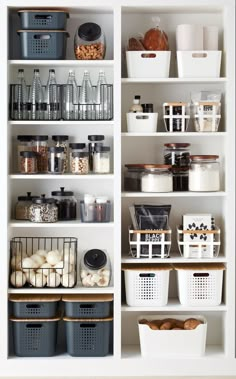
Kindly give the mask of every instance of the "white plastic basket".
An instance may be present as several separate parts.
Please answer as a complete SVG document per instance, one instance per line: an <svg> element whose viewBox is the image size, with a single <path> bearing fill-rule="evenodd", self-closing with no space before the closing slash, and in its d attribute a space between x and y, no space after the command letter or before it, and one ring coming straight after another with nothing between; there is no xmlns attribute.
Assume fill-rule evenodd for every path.
<svg viewBox="0 0 236 379"><path fill-rule="evenodd" d="M128 133L154 133L157 131L158 113L128 113L126 114L127 122L127 129Z"/></svg>
<svg viewBox="0 0 236 379"><path fill-rule="evenodd" d="M182 78L197 78L201 77L208 78L216 78L220 76L221 57L222 53L221 51L177 51L178 76Z"/></svg>
<svg viewBox="0 0 236 379"><path fill-rule="evenodd" d="M168 299L169 277L169 273L172 268L170 265L163 264L161 265L147 265L133 264L131 265L122 265L122 270L124 270L125 283L126 297L126 301L129 306L166 306Z"/></svg>
<svg viewBox="0 0 236 379"><path fill-rule="evenodd" d="M220 243L220 228L216 226L214 230L193 230L195 231L189 230L183 230L182 225L177 228L177 240L180 253L184 258L216 258L219 254L221 241ZM184 241L184 234L201 234L211 236L210 240L206 241L202 240L202 242L197 241L197 242L188 241Z"/></svg>
<svg viewBox="0 0 236 379"><path fill-rule="evenodd" d="M170 59L171 55L171 51L126 51L127 69L129 78L165 78L169 77Z"/></svg>
<svg viewBox="0 0 236 379"><path fill-rule="evenodd" d="M201 320L203 323L199 325L196 329L190 330L153 330L146 324L138 324L141 353L142 357L153 358L158 358L163 357L167 358L172 357L198 357L203 356L205 352L207 328L207 321L203 316L191 314L189 317ZM168 317L175 318L179 320L186 320L188 317L187 315L162 315L150 316L144 315L138 317L138 321L142 319L152 320L170 318Z"/></svg>
<svg viewBox="0 0 236 379"><path fill-rule="evenodd" d="M155 258L168 258L169 256L171 245L171 234L172 232L170 228L166 230L135 230L129 229L129 237L130 255L134 258L146 258L150 259Z"/></svg>
<svg viewBox="0 0 236 379"><path fill-rule="evenodd" d="M189 306L216 306L221 304L222 298L223 271L226 267L222 264L186 264L184 265L176 265L173 267L177 270L178 288L178 292L179 300L182 305Z"/></svg>

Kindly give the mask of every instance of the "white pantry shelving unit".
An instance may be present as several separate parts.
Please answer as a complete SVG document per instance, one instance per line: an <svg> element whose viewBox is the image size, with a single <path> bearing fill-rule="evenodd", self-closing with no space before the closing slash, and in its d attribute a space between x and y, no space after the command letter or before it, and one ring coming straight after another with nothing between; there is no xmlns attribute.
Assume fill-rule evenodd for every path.
<svg viewBox="0 0 236 379"><path fill-rule="evenodd" d="M102 0L99 4L94 0L89 0L85 3L79 0L67 0L66 6L70 14L68 29L70 36L68 40L67 59L62 61L19 60L19 44L15 33L20 24L15 10L36 7L34 0L2 0L0 6L1 22L0 26L1 38L0 74L2 95L0 104L1 136L1 233L0 298L1 302L0 323L0 356L1 376L32 376L37 366L37 376L146 376L234 375L236 371L235 347L236 343L235 332L235 184L234 180L235 162L235 75L234 46L235 0L149 0L145 2L138 0ZM74 236L78 238L79 252L94 247L107 249L111 256L113 275L111 286L105 289L85 289L78 285L72 289L43 289L44 293L112 293L114 297L113 355L102 358L73 358L64 353L50 358L18 358L12 355L11 328L8 322L8 294L13 293L39 293L43 290L9 288L8 272L9 264L9 240L15 236L35 236ZM182 214L189 212L206 212L213 213L222 232L222 246L220 256L211 262L224 262L227 267L224 283L223 303L216 307L184 307L178 304L175 275L171 272L170 285L170 300L167 306L162 308L127 307L120 293L124 283L121 274L121 263L138 263L128 256L128 226L130 222L128 208L133 202L150 202L158 204L167 202L172 205L170 225L174 234L175 226L180 223ZM9 84L14 82L19 68L25 68L26 80L30 83L34 67L40 68L41 78L45 83L49 68L55 68L58 82L65 83L70 67L75 70L77 79L81 81L84 69L88 68L94 81L101 67L105 69L108 80L114 84L114 117L112 121L77 122L9 121L8 114ZM109 175L75 177L71 175L54 176L50 175L34 175L30 177L16 173L14 155L17 134L67 134L77 140L87 141L88 134L104 134L112 147L113 157L113 173ZM221 191L213 193L168 193L150 194L122 192L123 164L161 160L164 142L191 142L191 153L219 154L221 159ZM174 359L141 359L138 337L137 318L140 314L172 314L203 314L208 320L207 347L205 356L198 359L184 358ZM61 186L74 191L77 197L86 193L105 194L111 198L114 206L112 222L103 225L75 222L40 225L12 220L12 212L17 196L29 191L49 194ZM200 78L186 79L176 78L175 34L176 24L190 22L218 26L220 31L220 48L223 52L222 77L215 79ZM164 79L127 79L124 57L124 48L129 36L150 29L151 17L155 14L160 15L162 26L168 35L172 52L170 78ZM192 125L186 134L166 133L161 119L163 102L170 100L189 101L191 90L210 90L219 89L223 92L221 125L219 133L194 133ZM104 61L75 61L73 49L73 39L77 24L88 21L95 21L103 26L107 41L107 55ZM140 94L143 102L153 102L159 114L158 133L141 135L127 133L125 116L134 94ZM41 0L40 8L65 8L65 0ZM163 263L187 262L178 255L177 246L174 242L170 259L163 259Z"/></svg>

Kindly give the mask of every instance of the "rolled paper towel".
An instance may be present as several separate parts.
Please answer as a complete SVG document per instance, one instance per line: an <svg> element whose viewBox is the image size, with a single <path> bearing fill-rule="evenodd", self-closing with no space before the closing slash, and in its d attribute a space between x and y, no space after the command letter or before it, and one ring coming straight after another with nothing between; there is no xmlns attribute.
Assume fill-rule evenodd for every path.
<svg viewBox="0 0 236 379"><path fill-rule="evenodd" d="M202 51L203 49L203 26L199 25L183 24L177 26L176 33L176 41L177 51L190 51L195 50Z"/></svg>
<svg viewBox="0 0 236 379"><path fill-rule="evenodd" d="M204 50L212 50L217 51L218 49L218 27L216 26L204 26L203 33L203 44Z"/></svg>

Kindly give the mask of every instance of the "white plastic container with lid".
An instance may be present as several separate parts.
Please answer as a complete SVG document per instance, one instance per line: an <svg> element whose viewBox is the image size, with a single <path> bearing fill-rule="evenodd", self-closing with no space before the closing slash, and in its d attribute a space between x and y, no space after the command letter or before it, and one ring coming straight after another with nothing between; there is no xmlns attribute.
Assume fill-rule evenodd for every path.
<svg viewBox="0 0 236 379"><path fill-rule="evenodd" d="M189 191L201 191L205 192L210 191L220 191L220 165L218 161L219 155L191 155L190 158L189 183Z"/></svg>
<svg viewBox="0 0 236 379"><path fill-rule="evenodd" d="M151 165L145 165L145 169L141 174L141 192L172 192L173 190L173 178L171 170L171 165L155 164Z"/></svg>

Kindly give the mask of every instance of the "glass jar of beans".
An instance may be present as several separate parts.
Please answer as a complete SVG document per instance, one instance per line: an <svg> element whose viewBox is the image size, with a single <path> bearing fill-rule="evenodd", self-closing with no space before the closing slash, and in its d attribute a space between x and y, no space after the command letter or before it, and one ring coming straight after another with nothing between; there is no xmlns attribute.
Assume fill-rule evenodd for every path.
<svg viewBox="0 0 236 379"><path fill-rule="evenodd" d="M89 173L89 153L87 152L74 152L72 153L71 164L71 170L72 174L74 174L85 175Z"/></svg>
<svg viewBox="0 0 236 379"><path fill-rule="evenodd" d="M106 50L105 37L103 32L101 28L98 24L91 22L86 22L88 23L81 24L78 28L75 34L74 43L74 48L75 58L79 60L100 60L104 59Z"/></svg>
<svg viewBox="0 0 236 379"><path fill-rule="evenodd" d="M38 172L41 173L47 173L48 167L48 155L47 157L48 151L48 136L44 135L35 135L37 136L32 136L32 151L36 152L37 154L37 162Z"/></svg>
<svg viewBox="0 0 236 379"><path fill-rule="evenodd" d="M37 153L33 151L22 151L20 154L20 173L25 174L33 174L37 173Z"/></svg>

